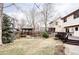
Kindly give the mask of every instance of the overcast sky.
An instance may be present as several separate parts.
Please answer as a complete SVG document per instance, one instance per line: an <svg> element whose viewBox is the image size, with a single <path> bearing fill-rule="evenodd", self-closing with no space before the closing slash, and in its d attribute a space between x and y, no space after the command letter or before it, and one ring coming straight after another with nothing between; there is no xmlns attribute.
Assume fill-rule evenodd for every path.
<svg viewBox="0 0 79 59"><path fill-rule="evenodd" d="M56 3L54 9L55 7L56 13L57 15L58 13L58 16L64 17L66 15L79 8L79 4L75 3L64 3L66 4L62 3L64 4L60 3ZM4 8L4 13L6 13L11 16L15 15L17 18L18 19L23 19L24 18L25 20L25 15L15 8L15 6L10 6L12 7ZM33 7L33 3L25 3L27 4L23 3L16 3L16 5L17 5L23 10L28 11L32 9ZM4 4L4 6L11 5L9 4ZM40 7L41 4L42 3L38 4ZM39 8L34 7L37 9Z"/></svg>
<svg viewBox="0 0 79 59"><path fill-rule="evenodd" d="M56 9L57 9L60 14L61 12L61 15L62 17L76 10L77 9L79 9L79 4L77 3L68 3L66 4L57 4Z"/></svg>
<svg viewBox="0 0 79 59"><path fill-rule="evenodd" d="M74 11L74 10L79 8L79 4L75 3L64 3L66 4L62 3L64 4L60 3L56 3L55 8L57 11L55 12L61 14L59 15L63 17L64 16L73 11ZM4 9L4 13L6 13L10 15L11 17L12 15L18 13L16 14L21 14L17 17L19 18L25 16L21 13L19 13L19 11L14 7L16 6L12 6ZM33 6L33 3L16 3L20 8L26 11L30 10ZM4 4L4 6L11 5L8 3L6 4ZM38 5L40 5L39 3Z"/></svg>
<svg viewBox="0 0 79 59"><path fill-rule="evenodd" d="M72 3L71 4L69 3L65 4L67 3L63 4L65 3L61 4L63 3L59 3L57 4L56 2L55 10L56 8L57 12L61 14L61 16L63 16L70 12L72 12L74 10L79 8L79 4L75 3L76 4ZM17 3L18 6L22 9L27 11L31 9L33 7L33 3L25 3L27 4L23 3ZM18 12L16 13L20 12L13 6L6 8L4 10L5 13L12 15L12 14ZM7 3L8 4L4 4L4 6L11 5ZM40 5L39 3L38 5Z"/></svg>

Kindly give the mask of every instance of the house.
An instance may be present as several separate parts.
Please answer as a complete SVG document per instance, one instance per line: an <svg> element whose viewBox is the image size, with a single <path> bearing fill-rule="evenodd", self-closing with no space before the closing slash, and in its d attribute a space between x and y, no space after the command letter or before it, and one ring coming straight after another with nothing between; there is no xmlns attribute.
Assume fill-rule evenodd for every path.
<svg viewBox="0 0 79 59"><path fill-rule="evenodd" d="M72 36L76 36L79 37L79 9L76 10L67 15L62 18L63 22L63 27L64 25L65 32L68 32L72 34Z"/></svg>
<svg viewBox="0 0 79 59"><path fill-rule="evenodd" d="M61 20L61 17L59 17L49 23L50 26L49 31L51 27L52 28L51 31L52 32L60 32L64 31L63 28L62 23L63 25L63 20Z"/></svg>
<svg viewBox="0 0 79 59"><path fill-rule="evenodd" d="M51 23L52 27L56 28L55 29L55 32L67 32L71 33L72 37L73 36L79 37L79 9L76 10L68 14L61 18L56 19L58 20L53 21L53 23ZM55 23L54 24L54 22L55 22ZM55 24L56 23L58 24ZM52 24L53 24L53 25L52 26Z"/></svg>

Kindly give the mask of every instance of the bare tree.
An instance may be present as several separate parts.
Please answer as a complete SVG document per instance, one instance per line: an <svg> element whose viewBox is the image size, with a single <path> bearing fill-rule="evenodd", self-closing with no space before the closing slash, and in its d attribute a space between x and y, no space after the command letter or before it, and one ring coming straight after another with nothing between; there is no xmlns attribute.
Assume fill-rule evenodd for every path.
<svg viewBox="0 0 79 59"><path fill-rule="evenodd" d="M32 9L30 12L31 19L32 21L32 25L35 31L35 15L36 17L35 13L36 15L36 11L34 7L34 5Z"/></svg>
<svg viewBox="0 0 79 59"><path fill-rule="evenodd" d="M19 30L19 20L18 20L16 15L12 15L13 19L14 17L13 23L14 21L13 25L14 23L14 28L18 28Z"/></svg>
<svg viewBox="0 0 79 59"><path fill-rule="evenodd" d="M26 26L26 22L25 19L21 19L20 25L20 29L24 28Z"/></svg>
<svg viewBox="0 0 79 59"><path fill-rule="evenodd" d="M41 12L43 16L45 28L45 31L47 31L47 23L50 17L51 19L52 15L53 9L53 4L49 3L46 3L42 5L43 9Z"/></svg>

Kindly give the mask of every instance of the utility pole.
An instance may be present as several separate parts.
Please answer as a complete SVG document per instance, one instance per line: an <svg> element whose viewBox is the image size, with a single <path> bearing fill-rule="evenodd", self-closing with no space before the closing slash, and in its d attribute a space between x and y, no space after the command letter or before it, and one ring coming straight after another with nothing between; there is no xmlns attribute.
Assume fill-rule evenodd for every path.
<svg viewBox="0 0 79 59"><path fill-rule="evenodd" d="M2 24L3 12L3 3L0 3L0 45L2 45Z"/></svg>

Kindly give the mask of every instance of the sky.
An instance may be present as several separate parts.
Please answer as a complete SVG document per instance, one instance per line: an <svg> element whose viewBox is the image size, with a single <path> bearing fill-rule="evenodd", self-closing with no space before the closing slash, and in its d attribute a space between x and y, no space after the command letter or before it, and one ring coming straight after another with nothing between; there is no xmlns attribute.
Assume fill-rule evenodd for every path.
<svg viewBox="0 0 79 59"><path fill-rule="evenodd" d="M22 10L18 10L14 5L6 8L4 8L4 13L8 14L10 16L17 16L18 19L25 18L25 14L20 11ZM17 6L24 11L27 12L28 15L28 11L32 9L33 7L33 3L16 3ZM4 6L5 7L11 4L12 3L5 3ZM35 6L35 8L36 8L36 7Z"/></svg>
<svg viewBox="0 0 79 59"><path fill-rule="evenodd" d="M62 17L69 13L69 12L73 12L72 11L79 8L79 4L75 3L56 3L55 8L57 11L56 12L60 14L61 14ZM17 5L18 6L22 9L26 11L30 10L31 8L32 10L33 4L34 3L16 3ZM15 13L19 13L19 12L16 8L15 6L10 6L12 7L4 8L4 13L6 13L10 15L14 14ZM12 3L5 3L4 6L10 5ZM39 3L38 5L40 5Z"/></svg>
<svg viewBox="0 0 79 59"><path fill-rule="evenodd" d="M16 3L17 5L18 6L23 9L26 10L24 9L28 10L31 9L33 4L31 2L30 4L28 3L24 4L26 3ZM15 6L11 6L9 7L4 9L5 12L16 12L17 10ZM6 3L5 2L4 7L10 5L12 3Z"/></svg>
<svg viewBox="0 0 79 59"><path fill-rule="evenodd" d="M64 4L57 4L56 9L57 9L60 14L61 12L61 15L62 17L78 9L79 9L79 4L77 3L64 3L66 4L62 3Z"/></svg>
<svg viewBox="0 0 79 59"><path fill-rule="evenodd" d="M79 4L75 3L53 3L55 4L54 8L56 11L55 16L52 18L57 18L55 17L59 16L63 17L77 9L79 9ZM13 16L17 16L15 17L20 20L25 19L25 15L21 12L19 11L21 10L17 10L15 6L9 6L11 7L4 8L4 13L5 13L13 17ZM34 6L34 8L39 9L37 7L33 5L33 3L16 3L16 5L20 7L22 10L27 11L27 13L28 15L28 11L32 9L33 7ZM5 2L4 7L10 5L10 3L6 3ZM39 6L43 4L40 4L42 3L38 4ZM51 20L52 22L52 19Z"/></svg>

